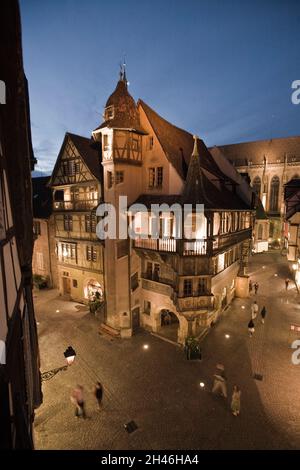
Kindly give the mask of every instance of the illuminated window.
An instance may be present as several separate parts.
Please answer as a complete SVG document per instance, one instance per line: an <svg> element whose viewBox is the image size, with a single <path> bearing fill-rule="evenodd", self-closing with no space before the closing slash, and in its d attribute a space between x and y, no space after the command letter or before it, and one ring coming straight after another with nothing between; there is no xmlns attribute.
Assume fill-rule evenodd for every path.
<svg viewBox="0 0 300 470"><path fill-rule="evenodd" d="M90 215L85 215L85 231L89 233L91 232L94 233L96 232L96 215L94 214Z"/></svg>
<svg viewBox="0 0 300 470"><path fill-rule="evenodd" d="M223 253L218 256L218 272L222 271L224 269L225 263L225 254Z"/></svg>
<svg viewBox="0 0 300 470"><path fill-rule="evenodd" d="M158 188L162 187L163 179L163 167L158 167L157 170L157 179L156 184Z"/></svg>
<svg viewBox="0 0 300 470"><path fill-rule="evenodd" d="M163 183L163 167L151 167L153 168L149 168L149 188L161 188Z"/></svg>
<svg viewBox="0 0 300 470"><path fill-rule="evenodd" d="M36 221L36 219L33 223L33 231L36 236L41 235L41 228L40 221Z"/></svg>
<svg viewBox="0 0 300 470"><path fill-rule="evenodd" d="M93 246L87 246L86 249L86 257L88 261L93 261L94 263L97 259L97 251L95 247Z"/></svg>
<svg viewBox="0 0 300 470"><path fill-rule="evenodd" d="M154 188L155 186L155 168L149 168L149 183L148 181L149 188Z"/></svg>

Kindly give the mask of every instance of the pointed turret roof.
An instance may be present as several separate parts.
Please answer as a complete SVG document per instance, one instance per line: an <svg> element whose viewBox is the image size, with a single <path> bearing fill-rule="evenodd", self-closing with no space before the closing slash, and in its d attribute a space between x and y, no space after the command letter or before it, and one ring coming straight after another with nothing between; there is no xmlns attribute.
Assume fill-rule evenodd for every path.
<svg viewBox="0 0 300 470"><path fill-rule="evenodd" d="M113 118L107 119L95 130L107 127L112 128L131 130L144 134L147 133L141 128L139 115L135 101L128 91L128 84L124 68L120 73L120 78L114 91L107 100L105 108L113 106L112 114Z"/></svg>
<svg viewBox="0 0 300 470"><path fill-rule="evenodd" d="M203 164L203 158L200 149L200 156L199 153L198 142L199 140L197 136L194 136L194 144L193 151L191 156L185 185L181 199L181 204L203 204L206 209L249 209L249 207L235 194L229 191L224 185L223 179L215 180L212 182L208 177L208 173Z"/></svg>

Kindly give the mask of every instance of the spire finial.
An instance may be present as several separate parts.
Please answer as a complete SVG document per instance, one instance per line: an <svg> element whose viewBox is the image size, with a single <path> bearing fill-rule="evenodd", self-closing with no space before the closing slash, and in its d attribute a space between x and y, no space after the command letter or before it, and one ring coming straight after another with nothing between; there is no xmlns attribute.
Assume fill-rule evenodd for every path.
<svg viewBox="0 0 300 470"><path fill-rule="evenodd" d="M197 157L199 157L198 146L198 141L199 137L196 135L193 136L194 140L194 146L192 154L192 156Z"/></svg>
<svg viewBox="0 0 300 470"><path fill-rule="evenodd" d="M123 65L123 80L126 84L127 85L126 70L126 65L125 58L124 56Z"/></svg>

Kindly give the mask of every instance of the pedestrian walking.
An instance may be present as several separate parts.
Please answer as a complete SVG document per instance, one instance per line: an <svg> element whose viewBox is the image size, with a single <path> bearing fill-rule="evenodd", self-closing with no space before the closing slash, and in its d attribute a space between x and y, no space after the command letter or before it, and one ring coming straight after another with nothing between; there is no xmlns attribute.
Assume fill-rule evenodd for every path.
<svg viewBox="0 0 300 470"><path fill-rule="evenodd" d="M254 285L255 295L258 293L259 285L256 281Z"/></svg>
<svg viewBox="0 0 300 470"><path fill-rule="evenodd" d="M288 290L290 280L287 278L286 277L285 282L286 290Z"/></svg>
<svg viewBox="0 0 300 470"><path fill-rule="evenodd" d="M261 311L261 322L264 324L266 314L266 312L267 314L266 309L264 305Z"/></svg>
<svg viewBox="0 0 300 470"><path fill-rule="evenodd" d="M249 293L251 294L253 289L253 285L251 279L249 281Z"/></svg>
<svg viewBox="0 0 300 470"><path fill-rule="evenodd" d="M218 364L216 368L217 369L215 374L214 375L214 381L212 391L214 394L218 392L225 398L227 398L227 386L226 382L227 380L225 374L224 367L222 364Z"/></svg>
<svg viewBox="0 0 300 470"><path fill-rule="evenodd" d="M79 385L77 385L77 387L72 391L71 396L71 400L72 402L75 406L75 416L78 417L86 418L85 407L83 391L83 386Z"/></svg>
<svg viewBox="0 0 300 470"><path fill-rule="evenodd" d="M257 316L258 312L258 306L257 301L254 301L254 302L251 307L251 317L253 321Z"/></svg>
<svg viewBox="0 0 300 470"><path fill-rule="evenodd" d="M97 401L98 407L99 411L100 410L102 406L103 390L102 384L98 381L95 385L94 394Z"/></svg>
<svg viewBox="0 0 300 470"><path fill-rule="evenodd" d="M234 416L238 416L240 412L240 404L241 392L238 386L236 385L234 385L231 403L231 409Z"/></svg>
<svg viewBox="0 0 300 470"><path fill-rule="evenodd" d="M254 323L252 319L251 319L248 324L248 328L249 336L252 337L252 336L255 331Z"/></svg>

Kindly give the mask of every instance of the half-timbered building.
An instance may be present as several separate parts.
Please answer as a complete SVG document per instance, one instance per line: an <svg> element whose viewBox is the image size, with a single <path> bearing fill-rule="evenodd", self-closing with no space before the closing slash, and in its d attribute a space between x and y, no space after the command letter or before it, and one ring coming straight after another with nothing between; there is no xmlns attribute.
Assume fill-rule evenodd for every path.
<svg viewBox="0 0 300 470"><path fill-rule="evenodd" d="M0 27L0 51L1 75L6 87L6 104L0 105L0 449L32 449L34 444L32 427L35 409L42 401L37 334L32 295L32 272L31 268L33 245L33 230L31 180L31 172L35 162L31 142L29 105L27 81L23 71L20 20L18 2L13 0L4 2L1 6Z"/></svg>
<svg viewBox="0 0 300 470"><path fill-rule="evenodd" d="M248 280L246 268L252 236L254 208L252 191L243 194L236 180L238 174L227 161L231 170L222 169L222 165L209 152L203 141L194 138L190 133L178 128L165 120L141 100L136 104L128 89L124 70L115 90L106 103L103 123L91 133L94 141L100 143L103 169L103 194L105 202L113 204L118 214L119 208L119 196L127 196L128 208L128 220L140 235L135 240L105 239L104 266L106 293L106 323L123 336L128 336L141 326L148 328L157 333L171 337L182 344L188 335L198 335L216 320L221 312L235 295L248 296ZM192 235L187 236L183 229L182 236L178 239L172 212L161 209L159 234L156 239L144 232L145 225L149 228L152 223L151 204L183 204L187 203L196 208L196 204L204 204L199 232L194 233L197 215L193 214L184 226ZM144 204L148 209L147 216L130 212L132 203ZM229 175L232 170L234 178Z"/></svg>
<svg viewBox="0 0 300 470"><path fill-rule="evenodd" d="M55 252L56 256L58 285L60 293L68 298L85 302L92 299L97 291L102 299L104 292L103 265L103 247L96 235L96 209L102 199L102 169L99 150L91 140L71 133L67 133L63 143L49 183L53 192L53 214L55 237Z"/></svg>

